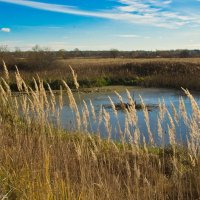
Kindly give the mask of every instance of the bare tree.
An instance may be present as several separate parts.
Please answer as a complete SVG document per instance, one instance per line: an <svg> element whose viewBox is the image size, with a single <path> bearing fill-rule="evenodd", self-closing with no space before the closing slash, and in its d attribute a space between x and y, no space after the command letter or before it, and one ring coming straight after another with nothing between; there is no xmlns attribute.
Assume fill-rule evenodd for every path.
<svg viewBox="0 0 200 200"><path fill-rule="evenodd" d="M110 52L110 56L113 58L115 58L119 55L119 51L116 49L111 49Z"/></svg>
<svg viewBox="0 0 200 200"><path fill-rule="evenodd" d="M32 51L29 54L28 59L28 63L29 69L34 70L45 70L50 68L54 65L52 65L55 60L55 53L50 50L50 48L46 47L41 47L38 45L34 45L36 46L32 47Z"/></svg>

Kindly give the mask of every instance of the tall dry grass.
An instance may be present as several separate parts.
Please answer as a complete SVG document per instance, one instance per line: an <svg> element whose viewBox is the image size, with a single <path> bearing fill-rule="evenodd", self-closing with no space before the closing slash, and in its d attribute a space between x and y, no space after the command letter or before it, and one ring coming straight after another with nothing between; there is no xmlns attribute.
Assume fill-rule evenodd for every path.
<svg viewBox="0 0 200 200"><path fill-rule="evenodd" d="M32 76L38 73L43 80L45 85L45 89L48 89L47 84L48 82L53 90L59 90L60 84L63 83L59 80L65 80L70 87L88 87L115 85L135 85L149 87L157 87L178 88L183 87L192 90L200 90L200 75L199 77L200 69L200 58L166 58L142 59L118 58L114 59L110 58L105 59L101 58L74 58L72 59L59 59L55 60L52 67L35 67L32 65L30 60L19 62L18 65L20 72L27 84L33 86ZM10 85L13 91L18 91L15 82L15 68L14 65L8 67L10 74ZM79 83L73 84L74 80L71 75L71 70L67 65L71 65L76 72L79 78ZM4 75L3 68L4 64L0 69L0 75ZM177 79L173 79L175 75Z"/></svg>
<svg viewBox="0 0 200 200"><path fill-rule="evenodd" d="M126 112L125 131L120 127L118 113L111 98L110 100L116 119L116 127L121 137L121 142L112 141L110 118L109 113L102 107L97 116L91 101L90 110L84 101L82 109L78 109L76 101L69 86L63 81L66 91L60 90L59 101L56 101L55 96L49 85L49 93L45 91L43 83L39 76L34 81L34 89L27 85L17 70L16 75L16 80L21 92L21 97L17 99L8 86L9 77L6 71L4 72L8 80L2 79L0 86L0 188L0 199L36 199L40 200L53 199L131 199L200 199L200 159L199 155L200 139L200 111L197 103L188 90L184 90L191 103L192 109L192 115L188 116L185 107L184 101L180 99L179 108L172 106L174 114L169 113L164 102L159 103L158 126L158 134L153 134L150 126L148 112L144 103L143 106L145 119L149 138L145 137L138 127L138 120L134 102L127 90L127 97L131 106ZM77 132L68 132L62 129L59 119L63 108L63 100L62 95L65 91L68 95L71 108L74 112L74 122L77 127ZM99 133L95 136L87 133L87 127L90 126L89 114L98 125L104 124L108 136L106 140L101 139ZM182 118L188 130L186 143L179 143L175 126L180 123ZM169 122L168 129L164 130L163 124L167 117ZM49 121L52 116L58 120L54 125ZM158 136L162 142L158 146L155 141ZM123 101L122 97L116 93L120 101ZM167 137L170 144L165 141ZM77 81L76 75L73 80Z"/></svg>

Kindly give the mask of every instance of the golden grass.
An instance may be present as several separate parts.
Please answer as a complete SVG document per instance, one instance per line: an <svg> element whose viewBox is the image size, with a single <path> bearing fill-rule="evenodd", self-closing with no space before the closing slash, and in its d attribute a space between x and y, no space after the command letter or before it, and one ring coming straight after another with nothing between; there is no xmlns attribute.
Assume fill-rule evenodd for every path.
<svg viewBox="0 0 200 200"><path fill-rule="evenodd" d="M63 100L62 95L64 91L61 90L59 96L60 101L56 101L53 92L49 86L50 95L48 96L44 88L42 80L38 77L35 83L35 90L27 86L24 81L19 78L19 73L17 80L23 81L22 94L21 98L17 99L13 96L6 81L3 78L0 87L0 197L2 199L34 199L38 200L57 199L98 199L96 200L105 199L115 200L128 199L167 199L198 199L200 196L200 159L199 155L200 139L199 132L200 134L200 111L197 103L188 90L184 90L190 100L193 111L190 117L186 114L184 101L180 100L180 107L176 108L172 106L174 110L174 114L170 115L163 101L159 106L158 123L158 133L163 145L157 146L155 142L155 136L151 132L148 113L143 104L144 114L149 134L150 144L138 128L138 121L133 99L127 90L127 96L131 105L130 110L126 112L125 130L123 133L119 124L118 114L113 105L116 119L116 126L121 136L121 142L113 142L110 131L111 127L109 115L105 109L101 108L97 117L91 102L90 104L92 109L91 114L84 101L81 111L78 110L73 94L67 84L63 82L70 100L70 104L76 117L75 122L77 126L77 132L70 133L62 129L59 122L60 112L62 111ZM92 136L88 133L84 133L89 123L88 115L92 115L97 124L104 123L106 127L108 138L104 140L97 136ZM175 125L180 123L180 118L183 118L188 129L186 144L180 144L177 140ZM162 124L165 117L169 118L168 130L163 130ZM57 125L52 125L49 120L50 115L57 117ZM166 133L170 140L170 146L164 146ZM133 133L130 127L136 127ZM181 114L177 119L177 112ZM128 136L129 140L125 140Z"/></svg>

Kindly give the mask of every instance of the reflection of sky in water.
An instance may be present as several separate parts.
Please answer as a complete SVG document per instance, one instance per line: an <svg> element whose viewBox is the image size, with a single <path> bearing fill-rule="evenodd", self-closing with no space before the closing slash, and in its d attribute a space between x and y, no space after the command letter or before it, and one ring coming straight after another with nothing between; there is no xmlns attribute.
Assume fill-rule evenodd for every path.
<svg viewBox="0 0 200 200"><path fill-rule="evenodd" d="M171 114L172 114L170 103L171 101L175 106L177 110L179 106L179 101L180 97L183 97L186 107L188 114L192 113L191 112L190 102L189 101L182 91L164 89L144 88L129 88L129 91L136 102L140 102L139 94L143 98L145 105L158 105L159 99L165 101L166 106ZM114 103L120 103L117 97L114 92L87 93L81 94L81 99L84 99L87 104L90 110L89 101L91 100L94 106L97 117L102 104L103 105L109 105L110 103L108 96L112 99ZM70 109L68 105L68 99L65 95L64 100L65 104L62 113L61 122L62 120L62 125L65 129L70 130L75 129L74 116ZM158 108L154 108L153 110L149 112L149 115L151 130L157 139L157 122ZM112 138L119 140L119 135L117 129L117 125L115 117L113 112L111 108L105 107L106 111L110 113L110 120L112 128ZM143 112L140 109L137 113L139 121L139 126L140 132L144 134L144 135L148 142L147 129L144 120ZM186 138L185 136L187 131L182 120L180 120L180 124L177 128L177 137L180 141L181 136L184 142ZM118 116L120 123L120 125L123 132L125 125L125 112L121 111L118 111ZM90 121L88 128L89 132L97 132L97 125L91 117L89 121ZM103 122L100 126L100 132L102 137L107 137L107 133L104 126ZM165 119L162 125L164 132L167 132L167 124L169 124L168 119ZM128 102L125 90L119 93L123 98L124 102ZM193 94L199 105L200 105L200 93L193 93ZM75 97L78 103L79 109L81 108L81 104L77 93ZM134 131L134 127L130 127L131 135ZM166 133L166 140L168 137Z"/></svg>

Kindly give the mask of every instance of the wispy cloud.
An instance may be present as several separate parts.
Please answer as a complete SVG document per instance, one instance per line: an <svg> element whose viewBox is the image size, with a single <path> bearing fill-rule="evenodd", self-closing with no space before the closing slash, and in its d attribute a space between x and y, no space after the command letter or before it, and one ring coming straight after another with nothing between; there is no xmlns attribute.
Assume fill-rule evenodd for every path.
<svg viewBox="0 0 200 200"><path fill-rule="evenodd" d="M141 37L139 35L129 34L122 34L118 35L114 35L121 38L136 38Z"/></svg>
<svg viewBox="0 0 200 200"><path fill-rule="evenodd" d="M0 31L3 32L9 33L11 30L10 28L0 28Z"/></svg>
<svg viewBox="0 0 200 200"><path fill-rule="evenodd" d="M187 44L186 47L189 48L200 48L200 43L198 44Z"/></svg>
<svg viewBox="0 0 200 200"><path fill-rule="evenodd" d="M172 0L142 0L144 1L138 0L115 0L119 4L112 7L112 9L91 11L87 10L82 10L76 7L69 6L65 5L53 4L35 1L23 0L0 0L0 2L10 3L33 8L43 10L68 14L79 15L83 16L103 18L115 20L120 20L124 21L128 23L139 24L146 24L160 27L171 28L176 28L190 23L195 22L195 18L178 13L179 12L170 11L167 8L171 6Z"/></svg>
<svg viewBox="0 0 200 200"><path fill-rule="evenodd" d="M144 1L138 0L119 0L117 1L123 5L117 7L115 8L124 13L128 13L133 15L135 14L139 16L141 16L145 19L148 19L149 23L162 27L174 28L178 26L182 26L189 23L193 18L193 17L179 13L180 12L171 11L170 7L173 1L169 0L142 0Z"/></svg>

